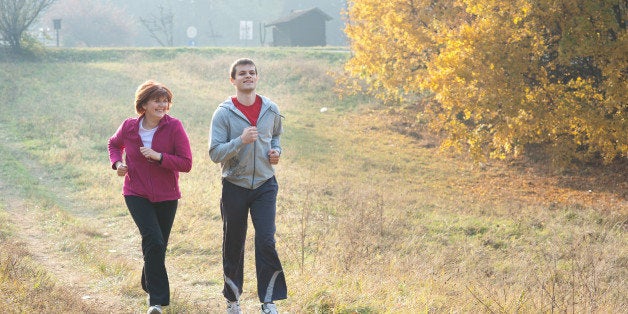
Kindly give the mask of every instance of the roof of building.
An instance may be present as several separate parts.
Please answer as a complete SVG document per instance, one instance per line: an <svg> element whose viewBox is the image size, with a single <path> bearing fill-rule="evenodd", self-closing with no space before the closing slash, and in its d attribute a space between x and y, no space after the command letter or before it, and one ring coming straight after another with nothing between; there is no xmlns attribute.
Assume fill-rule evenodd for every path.
<svg viewBox="0 0 628 314"><path fill-rule="evenodd" d="M288 15L284 17L280 18L265 25L266 27L276 25L287 23L297 19L302 16L312 13L316 13L323 17L326 21L333 19L333 18L318 8L316 7L310 9L304 10L294 10Z"/></svg>

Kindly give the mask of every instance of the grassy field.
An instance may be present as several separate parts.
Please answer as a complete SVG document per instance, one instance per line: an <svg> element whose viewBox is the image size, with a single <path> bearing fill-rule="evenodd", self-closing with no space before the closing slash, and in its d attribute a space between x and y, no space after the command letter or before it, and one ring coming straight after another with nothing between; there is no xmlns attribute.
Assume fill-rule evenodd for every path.
<svg viewBox="0 0 628 314"><path fill-rule="evenodd" d="M0 72L0 190L0 312L143 313L145 298L139 285L141 258L139 235L120 194L122 181L110 168L106 147L108 139L125 117L133 116L134 88L147 79L156 79L171 87L175 96L171 114L183 121L191 141L194 157L193 171L181 176L182 197L167 255L173 299L167 313L213 313L223 311L221 262L220 171L207 157L207 140L211 116L217 105L234 91L227 74L229 64L238 57L252 57L258 64L260 75L259 92L278 102L285 118L282 159L277 168L279 185L277 246L288 279L289 299L277 303L282 313L317 313L570 312L627 313L628 303L628 180L626 163L602 168L591 166L574 171L558 170L538 162L516 161L479 163L437 148L438 142L405 117L414 115L412 108L390 108L364 96L341 97L335 94L332 73L339 72L348 53L328 50L235 49L123 49L51 50L45 60L26 62L1 61ZM251 227L245 262L244 308L250 313L257 311Z"/></svg>

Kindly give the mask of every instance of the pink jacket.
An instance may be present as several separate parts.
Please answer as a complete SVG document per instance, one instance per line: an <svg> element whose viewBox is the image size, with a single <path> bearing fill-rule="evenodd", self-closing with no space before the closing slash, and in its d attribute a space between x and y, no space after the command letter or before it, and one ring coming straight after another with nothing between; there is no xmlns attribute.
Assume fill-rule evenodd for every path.
<svg viewBox="0 0 628 314"><path fill-rule="evenodd" d="M123 122L115 133L108 141L109 158L114 170L116 161L124 161L123 156L124 151L128 171L125 177L123 188L123 195L128 196L132 195L143 197L152 202L156 202L180 199L181 195L178 184L179 172L190 172L192 165L192 155L188 137L181 122L176 118L166 115L160 120L152 142L152 149L163 154L163 162L150 161L142 155L139 148L143 145L139 133L139 118L129 118Z"/></svg>

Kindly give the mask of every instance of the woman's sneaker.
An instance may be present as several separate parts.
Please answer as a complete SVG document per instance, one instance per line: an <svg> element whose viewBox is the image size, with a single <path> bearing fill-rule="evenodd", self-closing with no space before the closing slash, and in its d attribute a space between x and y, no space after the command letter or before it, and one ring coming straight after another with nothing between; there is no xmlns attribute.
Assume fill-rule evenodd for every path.
<svg viewBox="0 0 628 314"><path fill-rule="evenodd" d="M278 311L276 305L273 303L263 303L261 307L261 313L264 314L278 314Z"/></svg>
<svg viewBox="0 0 628 314"><path fill-rule="evenodd" d="M160 305L152 305L154 306L150 306L147 312L147 314L163 314L162 309Z"/></svg>
<svg viewBox="0 0 628 314"><path fill-rule="evenodd" d="M238 301L227 301L227 309L226 313L229 314L241 314L243 313L241 309Z"/></svg>

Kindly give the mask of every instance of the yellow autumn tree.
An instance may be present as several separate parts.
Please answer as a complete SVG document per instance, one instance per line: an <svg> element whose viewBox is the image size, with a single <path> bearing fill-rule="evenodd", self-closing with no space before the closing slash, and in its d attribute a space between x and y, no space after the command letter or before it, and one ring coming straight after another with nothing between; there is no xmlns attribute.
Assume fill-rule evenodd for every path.
<svg viewBox="0 0 628 314"><path fill-rule="evenodd" d="M546 148L556 162L601 159L606 162L628 157L628 52L626 1L620 0L517 0L509 1L487 0L395 0L384 2L373 0L351 1L347 11L348 22L346 32L351 41L352 57L345 65L348 73L364 82L370 93L387 100L416 101L417 97L429 97L429 104L420 115L434 129L446 135L443 145L468 149L477 157L505 158L518 155L533 145Z"/></svg>

